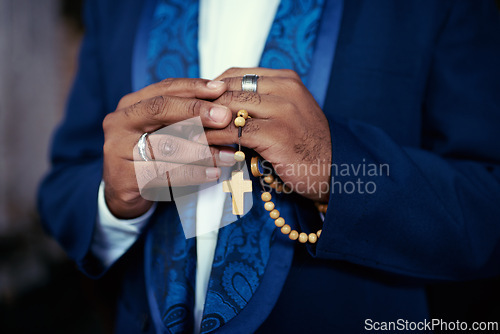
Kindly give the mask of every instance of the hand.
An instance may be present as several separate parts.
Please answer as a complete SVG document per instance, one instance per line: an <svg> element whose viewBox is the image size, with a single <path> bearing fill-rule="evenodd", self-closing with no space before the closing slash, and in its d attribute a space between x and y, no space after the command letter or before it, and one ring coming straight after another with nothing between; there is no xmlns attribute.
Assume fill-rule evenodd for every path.
<svg viewBox="0 0 500 334"><path fill-rule="evenodd" d="M322 110L296 73L290 70L274 70L261 68L247 69L232 68L223 73L217 80L221 80L227 83L229 90L213 102L229 107L235 115L239 109L246 109L252 118L247 120L246 124L243 128L242 145L254 150L265 159L272 163L273 167L284 183L290 186L292 190L312 200L326 202L329 196L331 158L331 138L328 122ZM237 129L232 121L227 128L220 130L211 129L206 131L208 143L214 145L237 143ZM259 74L257 93L241 92L241 81L243 76L248 73Z"/></svg>
<svg viewBox="0 0 500 334"><path fill-rule="evenodd" d="M199 115L204 127L214 129L222 129L231 122L232 115L228 108L206 100L213 100L221 96L227 89L226 83L196 79L168 79L125 96L120 101L115 111L107 115L103 123L105 139L103 150L104 158L103 179L105 183L105 199L110 210L116 217L125 219L137 217L146 212L153 203L141 197L139 183L143 185L151 182L152 186L159 187L194 185L214 181L220 177L220 169L214 166L229 166L235 163L233 148L209 147L185 138L181 138L171 135L148 135L148 157L155 161L134 161L134 155L137 149L136 145L141 135L146 132L150 133L164 127ZM196 164L190 163L196 160Z"/></svg>

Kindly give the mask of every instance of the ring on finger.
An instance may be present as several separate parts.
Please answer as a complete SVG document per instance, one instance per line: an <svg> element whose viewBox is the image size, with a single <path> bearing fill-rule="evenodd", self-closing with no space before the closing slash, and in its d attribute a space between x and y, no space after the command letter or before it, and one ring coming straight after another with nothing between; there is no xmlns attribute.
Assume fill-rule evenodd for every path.
<svg viewBox="0 0 500 334"><path fill-rule="evenodd" d="M150 161L150 160L147 155L146 151L147 143L147 136L150 134L146 132L147 133L142 134L137 144L140 157L145 161Z"/></svg>
<svg viewBox="0 0 500 334"><path fill-rule="evenodd" d="M258 75L254 74L247 74L243 76L241 85L242 89L242 91L247 92L257 92L257 81L259 77Z"/></svg>

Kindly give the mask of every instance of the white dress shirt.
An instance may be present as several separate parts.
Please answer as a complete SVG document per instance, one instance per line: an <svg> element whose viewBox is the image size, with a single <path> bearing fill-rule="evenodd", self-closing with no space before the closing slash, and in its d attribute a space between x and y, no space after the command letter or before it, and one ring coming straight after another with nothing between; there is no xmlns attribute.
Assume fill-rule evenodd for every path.
<svg viewBox="0 0 500 334"><path fill-rule="evenodd" d="M258 67L263 50L279 4L281 0L200 0L199 21L199 40L198 44L200 65L200 77L210 79L218 76L230 67ZM140 217L130 220L123 220L115 218L107 207L104 196L104 181L99 188L98 203L98 216L91 249L94 255L107 267L111 266L116 260L122 256L137 239L142 229L148 221L155 209L155 204L150 210ZM197 246L196 291L194 315L195 323L195 332L199 331L217 239L217 230L197 237ZM226 194L221 191L221 187L211 187L203 190L198 195L196 224L213 224L213 220L220 221L222 213L222 209Z"/></svg>

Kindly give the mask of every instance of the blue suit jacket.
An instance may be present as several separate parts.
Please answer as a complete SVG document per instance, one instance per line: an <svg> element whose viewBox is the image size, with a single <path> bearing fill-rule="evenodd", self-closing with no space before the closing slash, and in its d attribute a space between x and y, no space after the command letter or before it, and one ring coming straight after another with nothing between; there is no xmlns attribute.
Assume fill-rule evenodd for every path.
<svg viewBox="0 0 500 334"><path fill-rule="evenodd" d="M278 299L254 308L225 325L220 332L306 332L330 330L342 333L361 333L366 317L378 321L395 321L400 318L419 322L429 316L425 288L431 280L461 280L493 276L500 274L500 17L492 1L347 0L344 6L342 22L324 110L331 128L334 164L389 163L391 174L376 178L377 191L373 195L332 193L320 241L315 247L297 245L288 275L276 285ZM45 227L88 275L97 277L104 274L88 252L97 212L97 192L102 175L103 117L114 110L120 98L131 91L131 69L134 41L143 1L131 0L87 1L87 29L81 52L80 65L64 121L55 135L51 155L53 167L41 186L39 207ZM143 267L143 241L141 237L111 270L118 274L121 292L117 308L117 331L121 333L152 332L154 327L143 326L149 312L146 302ZM307 230L315 212L305 200L295 203L302 230ZM256 291L255 300L263 302L268 291ZM161 207L154 219L164 219ZM341 180L357 182L356 175ZM272 276L274 268L269 266L267 274Z"/></svg>

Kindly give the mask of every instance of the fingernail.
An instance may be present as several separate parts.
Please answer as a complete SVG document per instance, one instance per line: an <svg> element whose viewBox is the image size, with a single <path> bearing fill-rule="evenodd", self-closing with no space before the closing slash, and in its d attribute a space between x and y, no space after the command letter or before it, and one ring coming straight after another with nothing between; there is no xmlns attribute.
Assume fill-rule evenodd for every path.
<svg viewBox="0 0 500 334"><path fill-rule="evenodd" d="M210 118L215 122L218 123L222 123L225 119L229 111L227 108L221 107L212 107L209 113Z"/></svg>
<svg viewBox="0 0 500 334"><path fill-rule="evenodd" d="M232 163L233 163L237 160L234 159L234 152L230 151L225 151L221 150L219 153L219 157L221 162Z"/></svg>
<svg viewBox="0 0 500 334"><path fill-rule="evenodd" d="M222 81L210 81L206 84L208 88L212 89L216 89L222 86L225 83Z"/></svg>
<svg viewBox="0 0 500 334"><path fill-rule="evenodd" d="M207 168L206 171L206 175L208 179L217 179L219 176L219 169L217 168Z"/></svg>

